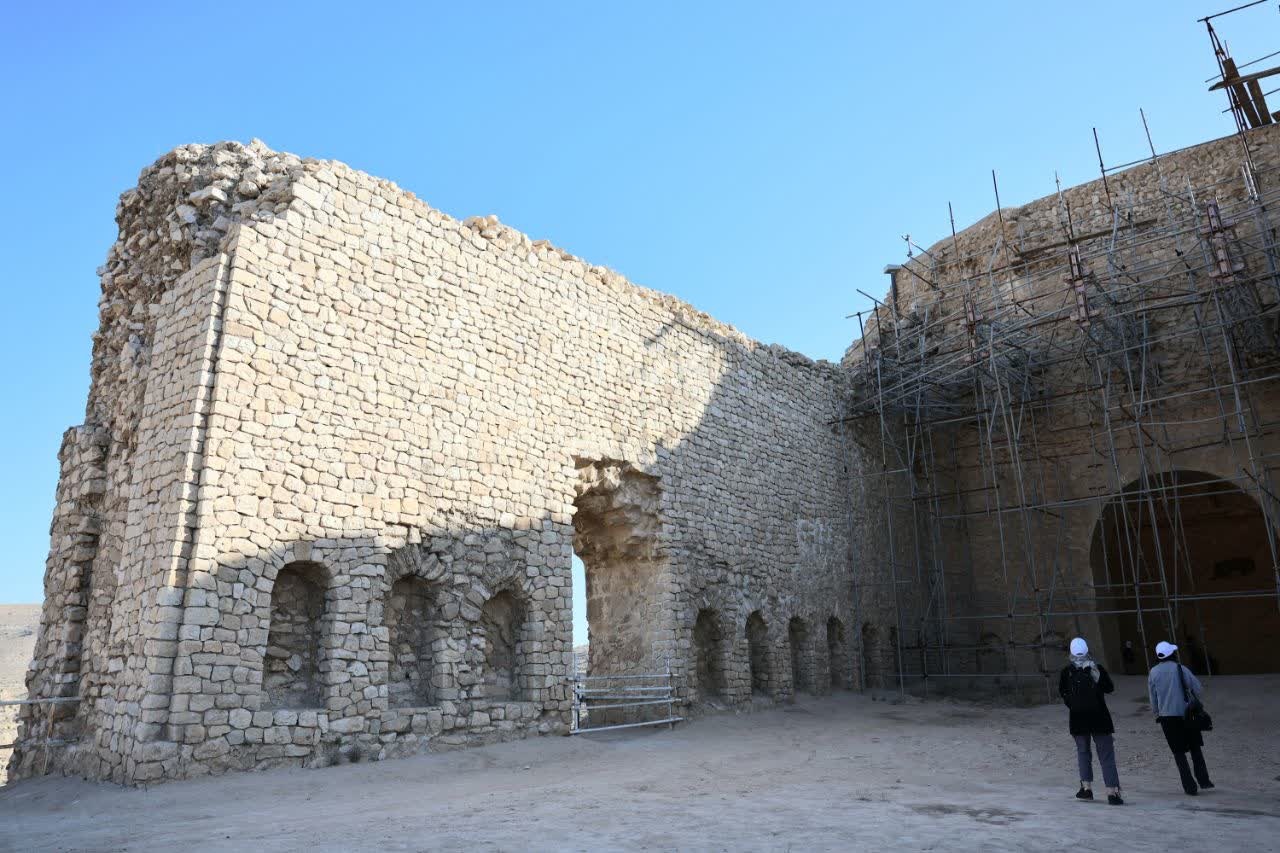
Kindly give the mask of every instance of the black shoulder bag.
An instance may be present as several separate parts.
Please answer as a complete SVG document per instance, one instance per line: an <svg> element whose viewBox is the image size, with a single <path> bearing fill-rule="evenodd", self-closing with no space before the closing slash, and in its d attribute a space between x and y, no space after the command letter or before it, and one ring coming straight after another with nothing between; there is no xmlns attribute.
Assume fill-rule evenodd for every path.
<svg viewBox="0 0 1280 853"><path fill-rule="evenodd" d="M1199 699L1191 694L1186 683L1181 664L1174 661L1186 705L1184 713L1184 720L1189 728L1199 732L1211 731L1213 727L1212 718L1204 708Z"/></svg>

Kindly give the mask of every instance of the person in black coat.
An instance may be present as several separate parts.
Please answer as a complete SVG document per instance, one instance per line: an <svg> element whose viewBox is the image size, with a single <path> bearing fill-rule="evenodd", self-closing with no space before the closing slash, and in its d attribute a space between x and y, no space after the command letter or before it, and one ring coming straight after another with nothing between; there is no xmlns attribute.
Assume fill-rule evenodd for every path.
<svg viewBox="0 0 1280 853"><path fill-rule="evenodd" d="M1059 694L1069 709L1069 730L1076 743L1080 785L1075 797L1082 800L1093 800L1091 785L1093 778L1091 746L1095 747L1104 782L1108 790L1108 804L1123 805L1114 752L1114 725L1105 701L1105 694L1114 692L1114 685L1107 671L1090 657L1087 644L1083 638L1075 638L1070 643L1071 660L1060 674Z"/></svg>

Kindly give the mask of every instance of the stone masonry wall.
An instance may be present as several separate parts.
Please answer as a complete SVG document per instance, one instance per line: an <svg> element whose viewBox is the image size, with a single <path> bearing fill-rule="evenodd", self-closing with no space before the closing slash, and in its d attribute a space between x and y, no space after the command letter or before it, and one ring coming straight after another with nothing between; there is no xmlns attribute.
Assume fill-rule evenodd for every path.
<svg viewBox="0 0 1280 853"><path fill-rule="evenodd" d="M592 667L617 672L671 664L687 711L698 692L694 626L700 612L713 613L721 638L719 702L744 703L752 696L746 617L758 612L767 630L767 691L776 699L792 693L789 620L803 619L805 680L817 691L856 683L856 647L836 656L848 670L830 679L828 623L856 638L852 573L873 570L875 512L847 478L862 467L861 449L839 427L846 378L839 368L753 341L685 305L486 219L456 222L394 186L335 163L298 160L259 144L183 147L159 161L121 201L121 235L103 277L104 300L86 428L107 461L95 566L115 579L102 646L87 651L100 699L80 702L76 735L53 751L48 768L135 783L283 763L314 765L566 731L571 650L570 559L577 541L594 599ZM89 552L67 550L83 524L74 484L104 466L90 450L66 453L47 582L57 586ZM69 653L50 638L72 625L79 611L49 604L32 673L32 695L49 695ZM41 718L34 711L20 735L14 776L44 772ZM318 584L319 619L311 595L281 575Z"/></svg>
<svg viewBox="0 0 1280 853"><path fill-rule="evenodd" d="M1100 583L1099 551L1092 547L1107 500L1143 476L1193 471L1232 480L1260 506L1272 499L1251 480L1267 466L1251 467L1234 411L1244 411L1256 457L1264 460L1280 450L1273 414L1280 402L1274 373L1276 281L1260 251L1275 239L1249 205L1240 138L1233 136L1185 149L1136 167L988 217L908 260L884 304L865 320L866 335L850 347L842 364L856 372L879 347L933 350L933 378L961 369L966 338L965 293L977 298L980 355L983 312L998 304L1018 318L1040 317L1040 339L1051 342L1034 377L1035 412L1024 411L1016 422L1022 462L1019 473L1009 449L1010 424L997 424L993 442L963 419L933 429L908 473L893 454L881 466L878 423L863 418L853 428L874 468L898 471L880 478L897 496L892 525L897 563L912 573L917 565L937 583L939 566L945 569L944 607L928 606L929 584L906 585L900 591L904 644L918 648L920 636L939 631L940 611L963 619L947 624L948 644L959 650L947 663L951 674L1019 672L1036 680L1044 666L1056 672L1069 637L1084 634L1111 666L1120 667L1116 630L1093 612L1118 608ZM1209 255L1203 205L1214 200L1239 220L1235 252L1249 254L1238 275L1257 296L1251 323L1271 342L1226 356L1215 282L1198 269ZM1149 379L1133 393L1125 389L1122 359L1076 358L1091 352L1075 319L1065 227L1067 209L1087 263L1090 308L1142 319L1141 337L1155 341L1142 367ZM1280 183L1280 131L1271 126L1249 132L1247 139L1263 196L1273 198ZM1255 365L1254 380L1240 387L1239 402L1227 387L1230 375ZM1138 399L1155 399L1140 431L1129 412ZM921 653L912 648L902 665L910 674L922 671ZM1274 585L1274 573L1264 566L1258 585ZM918 518L912 518L910 494L942 497L916 500ZM1109 376L1113 391L1106 403L1099 388ZM1202 608L1244 607L1238 603L1210 601ZM1042 627L1038 607L1058 612ZM1048 513L1019 507L1054 503ZM1143 291L1135 283L1157 279L1161 283ZM1190 225L1167 228L1171 216ZM1109 307L1104 288L1119 301ZM1158 624L1149 643L1164 635ZM1116 218L1111 199L1125 212ZM1226 546L1217 558L1234 556Z"/></svg>
<svg viewBox="0 0 1280 853"><path fill-rule="evenodd" d="M166 690L175 629L149 621L182 600L172 587L162 593L158 585L176 582L189 554L189 511L203 447L203 401L211 384L223 265L220 251L239 218L272 217L287 207L289 171L301 168L299 159L255 145L226 144L178 148L141 173L138 186L121 196L116 218L121 232L101 270L100 328L95 335L85 424L72 431L74 450L65 442L46 583L46 603L38 647L27 676L30 696L79 695L79 702L57 706L52 715L65 722L52 727L49 706L26 706L10 773L13 777L58 770L120 780L134 778L134 745L138 737L154 738L158 699L143 696L147 688ZM91 579L92 605L83 611L62 607L58 595L74 576ZM84 636L78 668L68 665L68 649L54 649L53 638L70 632ZM70 549L69 531L84 540ZM57 737L60 730L81 732L78 737ZM46 748L50 733L57 748Z"/></svg>

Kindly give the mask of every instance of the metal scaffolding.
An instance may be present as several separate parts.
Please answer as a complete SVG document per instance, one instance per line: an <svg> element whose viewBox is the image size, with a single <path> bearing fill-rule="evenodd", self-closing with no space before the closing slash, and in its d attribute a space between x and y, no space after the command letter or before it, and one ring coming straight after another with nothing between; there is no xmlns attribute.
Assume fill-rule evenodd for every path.
<svg viewBox="0 0 1280 853"><path fill-rule="evenodd" d="M1267 403L1280 377L1280 259L1272 213L1280 199L1280 165L1251 149L1252 130L1228 85L1240 143L1239 169L1228 174L1184 169L1180 186L1150 140L1150 158L1110 169L1101 163L1098 203L1071 208L1078 191L1057 192L1054 221L1036 229L1008 223L1001 209L989 220L928 250L907 239L908 260L893 268L890 296L857 315L862 339L847 359L855 377L847 422L871 440L878 469L867 473L887 517L887 576L857 583L859 617L873 594L893 608L892 661L881 666L900 691L939 679L1041 680L1051 693L1069 632L1098 631L1103 616L1133 619L1142 660L1156 641L1193 624L1208 669L1214 640L1200 615L1204 603L1270 597L1280 607L1274 476L1280 423ZM1186 508L1193 499L1241 493L1254 498L1265 526L1271 571L1250 587L1220 592L1199 591L1187 539ZM1208 452L1225 461L1217 475L1178 476ZM1082 558L1081 530L1103 544ZM991 235L981 247L973 234Z"/></svg>

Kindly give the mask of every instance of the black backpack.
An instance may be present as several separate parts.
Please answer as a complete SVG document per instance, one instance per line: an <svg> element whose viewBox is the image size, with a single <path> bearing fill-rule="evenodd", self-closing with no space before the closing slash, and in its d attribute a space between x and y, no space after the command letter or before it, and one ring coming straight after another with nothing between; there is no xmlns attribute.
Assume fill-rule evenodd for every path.
<svg viewBox="0 0 1280 853"><path fill-rule="evenodd" d="M1093 679L1089 669L1071 666L1068 672L1067 687L1065 700L1068 707L1072 712L1093 712L1100 709L1100 704L1097 688L1097 684Z"/></svg>

